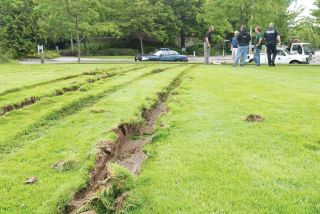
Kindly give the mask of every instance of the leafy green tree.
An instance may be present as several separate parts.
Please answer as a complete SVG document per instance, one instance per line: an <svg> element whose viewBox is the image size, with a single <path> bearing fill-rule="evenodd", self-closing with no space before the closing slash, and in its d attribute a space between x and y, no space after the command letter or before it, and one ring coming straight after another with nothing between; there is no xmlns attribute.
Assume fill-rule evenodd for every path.
<svg viewBox="0 0 320 214"><path fill-rule="evenodd" d="M91 28L95 23L98 19L99 14L96 11L99 1L87 0L57 0L53 1L49 0L39 0L39 5L38 10L42 13L41 22L41 27L43 27L44 36L47 38L51 37L56 38L65 34L74 35L77 42L78 62L80 64L81 52L81 43L86 37Z"/></svg>
<svg viewBox="0 0 320 214"><path fill-rule="evenodd" d="M292 2L292 0L285 0L281 1L275 0L271 0L267 1L263 0L240 0L236 1L230 0L207 0L204 6L204 13L202 17L206 22L212 24L216 26L216 30L220 37L224 37L229 34L234 30L239 29L241 25L252 26L253 29L256 26L267 27L269 22L273 22L281 33L283 37L288 31L289 22L295 18L296 14L288 12L288 8Z"/></svg>
<svg viewBox="0 0 320 214"><path fill-rule="evenodd" d="M179 29L180 38L181 40L181 45L180 43L181 48L185 48L186 37L195 37L200 36L203 27L202 22L201 24L202 19L197 19L198 16L203 13L203 7L205 0L173 0L175 1L169 0L164 0L165 5L170 5L177 19L177 20L176 24Z"/></svg>
<svg viewBox="0 0 320 214"><path fill-rule="evenodd" d="M141 52L144 53L144 41L146 38L150 38L156 41L160 42L165 41L167 37L164 26L160 23L157 22L159 9L162 6L160 2L153 4L150 3L149 0L133 0L129 2L126 2L126 6L124 10L122 10L122 15L120 15L120 25L124 35L133 37L139 39L140 43Z"/></svg>
<svg viewBox="0 0 320 214"><path fill-rule="evenodd" d="M319 29L320 21L320 0L316 0L315 4L317 7L317 9L313 10L312 14L315 18L316 16L317 25L318 23L318 27Z"/></svg>
<svg viewBox="0 0 320 214"><path fill-rule="evenodd" d="M304 42L312 43L311 44L312 46L318 48L320 48L320 34L318 30L316 29L318 28L315 24L313 19L309 18L305 18L305 19L300 21L300 22L291 29L289 34L290 38L296 38Z"/></svg>
<svg viewBox="0 0 320 214"><path fill-rule="evenodd" d="M37 18L33 12L33 8L35 7L35 3L31 0L2 0L0 3L0 10L1 14L0 19L0 48L9 55L14 58L20 58L26 55L32 51L33 48L34 50L39 39L38 34Z"/></svg>
<svg viewBox="0 0 320 214"><path fill-rule="evenodd" d="M46 39L71 38L71 42L75 38L77 45L77 51L78 61L80 64L81 52L81 42L93 36L97 36L98 34L111 33L119 34L119 31L115 24L107 21L103 19L106 18L105 13L108 12L107 8L103 0L54 0L56 1L48 0L37 0L39 5L37 8L38 13L41 13L41 20L39 21L43 34L42 34Z"/></svg>

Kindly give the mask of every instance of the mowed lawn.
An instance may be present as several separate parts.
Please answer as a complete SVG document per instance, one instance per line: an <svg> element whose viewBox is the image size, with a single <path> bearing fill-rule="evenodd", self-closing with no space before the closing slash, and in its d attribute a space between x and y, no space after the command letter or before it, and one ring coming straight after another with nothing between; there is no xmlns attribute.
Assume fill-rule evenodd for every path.
<svg viewBox="0 0 320 214"><path fill-rule="evenodd" d="M176 93L169 101L170 112L160 121L161 126L152 144L148 144L147 151L150 157L145 163L139 179L137 190L143 199L143 204L132 213L320 213L320 67L280 66L275 68L261 67L263 68L250 67L233 69L228 66L201 66L189 73ZM260 114L265 120L260 123L250 123L243 120L250 114Z"/></svg>
<svg viewBox="0 0 320 214"><path fill-rule="evenodd" d="M145 147L148 158L143 165L141 173L137 177L137 183L133 193L140 198L138 206L129 210L133 213L320 213L320 66L279 66L275 68L248 66L244 68L233 68L227 65L211 66L200 65L192 67L187 64L141 64L44 65L0 65L0 105L17 103L32 96L40 97L36 103L12 111L0 116L0 207L0 213L61 213L76 192L87 184L89 178L88 173L94 164L98 150L97 145L99 141L114 140L112 130L121 124L140 122L142 109L151 107L156 101L159 94L165 91L176 78L180 78L181 84L169 97L167 104L170 111L159 119L152 142ZM53 166L61 160L70 160L75 164L69 171L56 171ZM265 121L254 123L245 121L246 115L257 114L263 117ZM73 91L66 91L62 94L56 94L56 91L76 84L80 87ZM37 176L37 182L31 186L23 183L32 176ZM98 74L84 74L93 71Z"/></svg>
<svg viewBox="0 0 320 214"><path fill-rule="evenodd" d="M72 199L75 192L86 186L89 179L89 171L93 168L98 150L98 141L113 140L112 129L116 127L122 123L141 120L141 112L143 108L148 108L156 101L158 93L160 93L182 72L191 67L188 65L166 65L159 66L151 65L146 66L134 65L135 71L130 64L122 70L115 72L114 76L85 84L79 90L66 93L62 95L44 97L34 104L10 112L0 117L0 134L3 138L0 142L0 189L4 194L0 194L0 213L61 213L68 202ZM55 170L54 165L63 160L72 161L72 167L64 171ZM36 175L37 183L33 185L25 185L25 180ZM63 80L52 83L46 83L57 88ZM22 89L8 94L20 93L26 89ZM108 65L103 69L109 69Z"/></svg>

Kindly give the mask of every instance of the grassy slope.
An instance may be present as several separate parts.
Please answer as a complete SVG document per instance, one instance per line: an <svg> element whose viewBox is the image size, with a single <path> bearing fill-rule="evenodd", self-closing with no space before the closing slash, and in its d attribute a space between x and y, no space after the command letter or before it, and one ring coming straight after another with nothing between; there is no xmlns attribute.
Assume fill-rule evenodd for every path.
<svg viewBox="0 0 320 214"><path fill-rule="evenodd" d="M52 65L20 65L4 64L0 64L0 95L6 91L16 88L22 88L26 86L38 84L44 82L49 81L67 76L80 74L85 72L89 72L97 68L112 68L116 65L109 65L87 64L83 64L79 65L75 64L62 65L56 64ZM120 67L126 67L129 65L117 65Z"/></svg>
<svg viewBox="0 0 320 214"><path fill-rule="evenodd" d="M72 78L57 80L53 82L48 83L35 86L29 88L25 88L16 92L7 93L7 94L0 96L0 106L11 104L17 104L32 96L39 98L42 98L48 96L52 96L56 94L56 90L61 90L65 87L69 87L77 85L81 86L88 83L87 82L88 79L96 79L106 74L106 73L111 74L118 74L125 71L139 66L130 66L117 68L117 66L111 67L107 66L106 68L98 70L96 75L86 75L82 73L78 74L81 76L75 76ZM70 75L74 75L72 72L68 72ZM79 75L76 73L75 75ZM96 70L91 70L94 71Z"/></svg>
<svg viewBox="0 0 320 214"><path fill-rule="evenodd" d="M60 117L64 117L82 108L85 100L88 104L93 103L98 99L97 95L99 94L102 96L106 93L111 92L120 86L123 87L131 81L142 76L147 72L149 72L155 68L151 66L149 68L132 71L123 75L119 75L90 84L86 86L87 91L82 92L78 91L64 94L63 96L45 98L38 102L30 106L9 113L4 116L0 117L0 135L2 136L0 139L0 159L10 151L11 147L15 147L17 143L22 144L26 143L31 138L29 135L25 136L24 132L37 132L33 135L38 135L37 127L41 127L43 131L48 131L48 123L53 124ZM46 93L40 91L37 93ZM16 136L20 134L20 137Z"/></svg>
<svg viewBox="0 0 320 214"><path fill-rule="evenodd" d="M171 97L171 112L161 120L166 128L159 129L159 134L154 141L147 149L151 158L144 165L137 190L144 198L143 205L132 213L295 213L320 213L320 122L320 76L319 67L278 67L271 70L266 67L258 68L252 67L233 69L229 67L207 67L203 66L189 74L178 91L178 95ZM261 123L254 124L243 121L246 116L253 113L261 114L266 120Z"/></svg>
<svg viewBox="0 0 320 214"><path fill-rule="evenodd" d="M72 193L86 182L89 167L92 166L96 150L95 147L97 141L107 139L109 131L123 121L135 120L139 118L139 111L143 106L151 104L157 93L167 86L171 80L187 67L185 66L178 67L164 72L150 75L136 80L126 86L103 97L97 102L90 106L85 108L78 112L60 120L56 126L51 127L50 131L46 133L39 132L39 137L27 143L22 148L6 157L0 162L0 189L7 194L0 195L0 201L6 201L0 204L0 212L17 213L55 213L58 209L62 210L65 202L72 197ZM80 164L76 170L60 173L52 169L52 164L64 159L74 159ZM39 180L38 185L28 186L23 184L25 179L33 175L37 176ZM100 113L93 113L92 110L100 110L102 109L107 111ZM169 64L160 67L172 67Z"/></svg>

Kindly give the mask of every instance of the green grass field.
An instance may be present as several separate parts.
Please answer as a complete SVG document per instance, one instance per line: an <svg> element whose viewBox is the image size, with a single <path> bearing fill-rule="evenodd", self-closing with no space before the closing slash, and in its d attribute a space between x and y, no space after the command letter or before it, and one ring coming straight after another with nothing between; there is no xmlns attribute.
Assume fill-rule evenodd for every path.
<svg viewBox="0 0 320 214"><path fill-rule="evenodd" d="M117 135L112 131L123 123L138 126L145 123L142 110L153 108L163 93L170 93L166 103L169 111L157 120L151 142L144 147L147 157L138 176L133 176L121 168L107 164L108 176L104 185L110 187L112 182L121 186L121 191L115 187L109 188L106 195L99 195L104 207L96 203L85 208L100 213L306 213L320 213L320 69L316 66L281 66L274 68L249 66L245 68L233 68L227 65L213 66L178 64L91 64L85 65L0 65L0 105L2 112L0 121L0 213L70 213L65 208L79 190L84 189L90 182L89 171L94 168L99 151L99 141L113 141L116 146ZM259 115L265 119L261 122L248 122L244 119L251 114ZM37 101L24 106L19 104L31 97L35 97ZM58 170L55 166L62 161L71 164ZM32 175L38 179L34 184L24 184ZM9 111L3 112L9 106L14 106Z"/></svg>

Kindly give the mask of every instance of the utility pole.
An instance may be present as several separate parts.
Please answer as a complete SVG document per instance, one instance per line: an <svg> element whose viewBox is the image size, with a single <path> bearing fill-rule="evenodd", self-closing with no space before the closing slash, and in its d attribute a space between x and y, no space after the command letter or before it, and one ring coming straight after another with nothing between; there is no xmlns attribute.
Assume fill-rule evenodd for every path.
<svg viewBox="0 0 320 214"><path fill-rule="evenodd" d="M41 64L44 64L45 63L44 58L44 46L42 45L38 45L38 54L40 54Z"/></svg>
<svg viewBox="0 0 320 214"><path fill-rule="evenodd" d="M253 12L254 0L252 0L251 3L251 9L250 13L251 11L250 24L250 32L251 40L249 46L249 54L252 54L252 50L251 45L252 47L252 43L253 37L252 39L253 33L252 35L253 27L252 25L253 21Z"/></svg>

